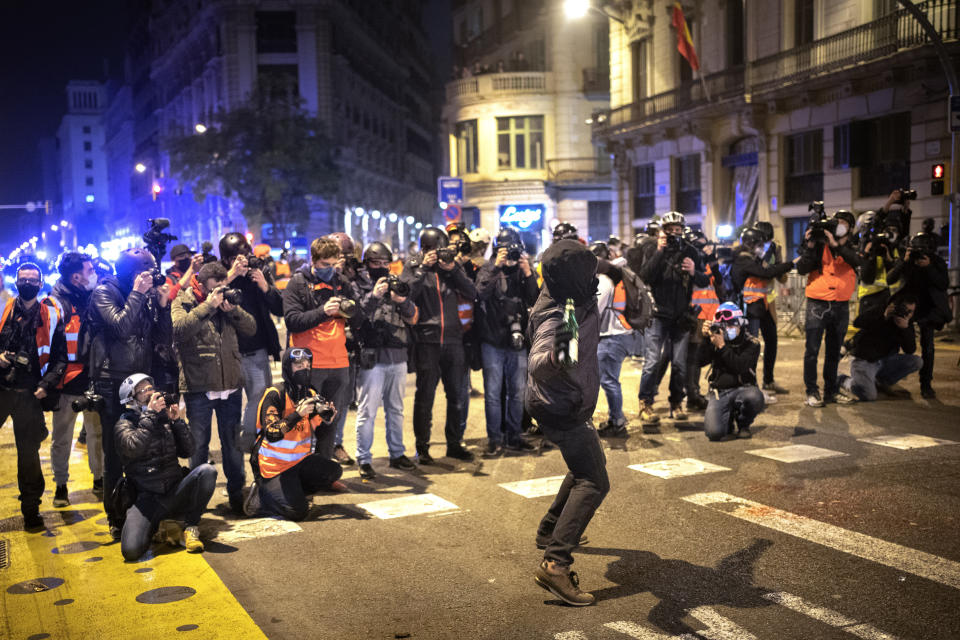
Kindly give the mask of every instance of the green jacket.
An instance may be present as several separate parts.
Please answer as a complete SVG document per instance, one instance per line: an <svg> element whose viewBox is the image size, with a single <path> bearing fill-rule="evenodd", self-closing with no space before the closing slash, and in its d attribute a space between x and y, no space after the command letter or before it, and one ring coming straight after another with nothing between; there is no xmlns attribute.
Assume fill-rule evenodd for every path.
<svg viewBox="0 0 960 640"><path fill-rule="evenodd" d="M238 344L237 335L252 336L256 331L256 322L251 315L238 306L229 312L223 312L206 301L199 303L192 289L188 287L181 290L171 306L174 342L177 350L180 367L179 385L181 392L202 392L238 389L243 385L243 372Z"/></svg>

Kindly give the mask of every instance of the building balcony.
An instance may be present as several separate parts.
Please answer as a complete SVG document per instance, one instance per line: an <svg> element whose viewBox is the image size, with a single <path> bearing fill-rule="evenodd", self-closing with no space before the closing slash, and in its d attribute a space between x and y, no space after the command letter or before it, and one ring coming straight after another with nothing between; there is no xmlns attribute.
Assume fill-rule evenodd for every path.
<svg viewBox="0 0 960 640"><path fill-rule="evenodd" d="M553 86L551 72L516 72L514 73L490 73L452 81L446 85L446 98L448 107L458 107L490 100L499 100L525 94L549 94Z"/></svg>
<svg viewBox="0 0 960 640"><path fill-rule="evenodd" d="M550 159L546 161L547 177L547 182L557 185L576 185L609 184L611 175L611 159L607 156L599 157L571 158Z"/></svg>

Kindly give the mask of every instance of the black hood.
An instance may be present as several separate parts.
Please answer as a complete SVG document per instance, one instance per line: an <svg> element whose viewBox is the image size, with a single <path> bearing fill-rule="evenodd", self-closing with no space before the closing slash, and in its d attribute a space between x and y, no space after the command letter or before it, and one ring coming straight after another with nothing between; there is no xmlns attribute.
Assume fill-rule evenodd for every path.
<svg viewBox="0 0 960 640"><path fill-rule="evenodd" d="M288 348L284 350L281 359L281 373L286 393L290 398L296 402L306 396L306 389L298 387L293 383L292 374L292 363L291 354L292 348Z"/></svg>
<svg viewBox="0 0 960 640"><path fill-rule="evenodd" d="M596 277L598 261L597 257L586 247L578 241L566 239L555 242L544 252L542 260L542 276L554 299L561 304L567 298L573 298L575 306L582 306L596 299L598 281Z"/></svg>

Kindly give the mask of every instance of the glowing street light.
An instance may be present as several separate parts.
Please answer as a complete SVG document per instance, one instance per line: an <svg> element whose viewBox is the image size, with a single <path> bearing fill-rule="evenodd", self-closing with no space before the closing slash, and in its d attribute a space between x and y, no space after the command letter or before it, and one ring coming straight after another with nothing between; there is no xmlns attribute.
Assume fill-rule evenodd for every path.
<svg viewBox="0 0 960 640"><path fill-rule="evenodd" d="M584 17L590 9L590 0L565 0L563 5L565 16L569 19L578 19Z"/></svg>
<svg viewBox="0 0 960 640"><path fill-rule="evenodd" d="M198 123L194 126L195 130L198 134L202 134L206 132L208 128L202 123Z"/></svg>
<svg viewBox="0 0 960 640"><path fill-rule="evenodd" d="M135 166L134 168L136 172L141 174L145 172L147 168L145 164L141 162L138 162Z"/></svg>

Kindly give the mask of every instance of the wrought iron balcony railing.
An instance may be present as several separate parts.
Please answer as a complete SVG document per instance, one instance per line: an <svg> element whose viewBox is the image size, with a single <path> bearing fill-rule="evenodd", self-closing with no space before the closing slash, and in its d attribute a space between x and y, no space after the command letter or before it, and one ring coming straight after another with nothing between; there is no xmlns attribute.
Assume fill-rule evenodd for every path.
<svg viewBox="0 0 960 640"><path fill-rule="evenodd" d="M602 182L608 182L611 174L611 162L609 157L601 156L599 157L571 158L550 159L546 161L547 177L548 182L560 184L586 184Z"/></svg>

